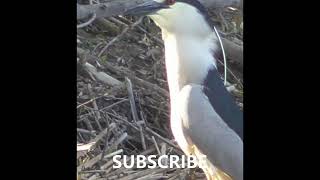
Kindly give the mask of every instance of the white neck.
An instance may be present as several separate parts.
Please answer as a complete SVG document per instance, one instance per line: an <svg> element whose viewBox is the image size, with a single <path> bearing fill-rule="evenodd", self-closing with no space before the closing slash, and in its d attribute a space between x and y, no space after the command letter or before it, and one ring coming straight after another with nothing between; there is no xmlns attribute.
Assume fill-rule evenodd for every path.
<svg viewBox="0 0 320 180"><path fill-rule="evenodd" d="M207 37L198 37L192 36L180 35L169 33L162 29L162 34L165 45L165 53L167 76L171 99L175 97L176 95L184 85L192 83L201 84L204 80L208 72L209 68L216 66L216 63L212 53L216 50L215 41L216 37L213 32Z"/></svg>

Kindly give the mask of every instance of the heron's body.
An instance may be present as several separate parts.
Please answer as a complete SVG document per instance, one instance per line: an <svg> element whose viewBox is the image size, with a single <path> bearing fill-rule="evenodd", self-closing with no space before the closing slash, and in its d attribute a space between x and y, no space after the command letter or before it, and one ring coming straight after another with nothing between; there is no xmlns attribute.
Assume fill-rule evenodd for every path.
<svg viewBox="0 0 320 180"><path fill-rule="evenodd" d="M194 147L202 154L207 156L210 162L214 163L220 168L227 172L225 173L237 172L231 176L241 176L242 170L242 140L228 126L221 118L212 105L207 94L205 94L205 87L214 92L214 88L228 93L223 85L222 81L216 73L212 78L208 72L216 70L216 60L213 54L220 48L216 47L217 38L211 30L208 36L204 36L200 38L195 38L186 34L180 34L172 33L162 30L162 36L165 46L165 56L168 84L169 84L171 111L170 121L172 132L181 149L187 154L195 154ZM206 83L207 78L220 82L217 87L209 87ZM226 154L228 156L216 156L220 153L221 155ZM232 161L233 167L227 165ZM235 147L240 150L234 152ZM215 158L216 157L223 157L223 159ZM211 170L214 165L210 164ZM208 174L214 173L214 170ZM218 101L213 103L219 104ZM220 98L225 100L225 97Z"/></svg>
<svg viewBox="0 0 320 180"><path fill-rule="evenodd" d="M184 135L179 110L181 107L181 99L179 96L181 91L186 85L191 84L201 84L209 71L209 67L215 67L214 61L212 55L206 47L210 44L213 45L213 36L211 40L205 38L201 41L192 39L187 39L191 37L180 36L163 31L162 32L162 36L164 41L165 47L165 59L166 65L167 79L169 87L170 97L170 105L171 103L170 112L170 121L172 132L180 147L186 152L189 145ZM200 52L196 54L192 52L195 51ZM195 62L194 59L200 60Z"/></svg>
<svg viewBox="0 0 320 180"><path fill-rule="evenodd" d="M174 4L170 4L169 8L160 9L150 16L161 29L165 47L165 53L167 77L169 86L171 110L170 123L173 134L180 148L187 154L192 154L197 156L206 155L207 157L204 161L208 165L203 169L208 179L228 179L230 175L233 180L242 180L243 166L243 156L242 125L243 121L241 112L224 86L217 69L216 63L218 55L221 51L216 34L208 22L207 14L201 4L195 0L178 0ZM163 7L167 1L161 0L153 0L152 4L148 4L144 6L151 9L161 5Z"/></svg>

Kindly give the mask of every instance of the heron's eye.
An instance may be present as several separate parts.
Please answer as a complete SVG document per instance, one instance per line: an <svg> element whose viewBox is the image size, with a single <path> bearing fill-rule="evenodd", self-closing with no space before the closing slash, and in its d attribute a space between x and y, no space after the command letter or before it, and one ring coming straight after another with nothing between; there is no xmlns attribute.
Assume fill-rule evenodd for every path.
<svg viewBox="0 0 320 180"><path fill-rule="evenodd" d="M175 2L175 0L166 0L167 5L173 5Z"/></svg>

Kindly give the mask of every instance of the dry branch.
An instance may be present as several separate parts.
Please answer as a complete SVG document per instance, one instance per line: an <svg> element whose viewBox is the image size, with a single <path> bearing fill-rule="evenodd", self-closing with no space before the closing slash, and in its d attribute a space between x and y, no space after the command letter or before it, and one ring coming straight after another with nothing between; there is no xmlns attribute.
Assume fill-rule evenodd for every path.
<svg viewBox="0 0 320 180"><path fill-rule="evenodd" d="M127 77L125 77L125 79L127 87L128 94L130 102L131 110L134 122L137 123L139 121L137 111L135 104L134 96L133 93L132 84L129 78Z"/></svg>
<svg viewBox="0 0 320 180"><path fill-rule="evenodd" d="M87 22L77 25L77 29L82 28L91 24L96 18L96 14L93 14L92 16Z"/></svg>
<svg viewBox="0 0 320 180"><path fill-rule="evenodd" d="M131 77L131 78L136 84L140 85L157 92L167 97L169 97L169 92L166 90L156 85L146 81L133 75L129 70L125 68L121 68L113 66L111 63L105 62L104 61L103 66L106 68L119 75L119 76L126 77L124 76ZM123 86L123 83L110 76L103 72L98 72L96 68L92 65L88 63L87 65L89 68L91 73L92 73L97 76L95 77L97 78L103 82L109 85L116 86L116 85L121 86ZM89 60L93 61L98 60L98 58L94 56L87 54L87 52L80 48L77 48L77 53L88 58L88 62Z"/></svg>
<svg viewBox="0 0 320 180"><path fill-rule="evenodd" d="M84 167L84 169L90 167L92 167L94 165L101 159L102 153L99 154L85 163L80 165L77 167L77 171L80 172Z"/></svg>
<svg viewBox="0 0 320 180"><path fill-rule="evenodd" d="M146 128L147 131L155 136L168 144L177 149L181 149L176 145L174 144L169 140L163 137L157 133L155 132L151 129L147 127Z"/></svg>
<svg viewBox="0 0 320 180"><path fill-rule="evenodd" d="M222 38L222 42L224 46L224 50L225 48L227 58L238 63L240 68L243 68L243 46L238 45L231 41L225 38Z"/></svg>
<svg viewBox="0 0 320 180"><path fill-rule="evenodd" d="M100 131L102 131L102 127L99 121L101 119L101 115L98 108L97 104L95 100L93 100L92 103L93 107L95 111L94 112L96 115L95 121ZM94 92L92 91L92 87L90 83L88 84L88 88L91 98L94 99Z"/></svg>
<svg viewBox="0 0 320 180"><path fill-rule="evenodd" d="M77 4L77 18L78 20L83 19L89 18L92 14L96 14L96 18L109 17L119 15L121 15L129 9L129 8L141 3L148 1L146 0L114 0L116 1L111 1L99 4L85 5L83 5Z"/></svg>
<svg viewBox="0 0 320 180"><path fill-rule="evenodd" d="M123 149L120 149L116 151L106 155L102 158L106 159L112 157L119 154L123 153Z"/></svg>
<svg viewBox="0 0 320 180"><path fill-rule="evenodd" d="M111 124L110 124L108 128L106 128L97 135L91 142L96 143L102 139L105 135L107 135L108 132L112 130L117 126L115 125L117 124L113 123Z"/></svg>
<svg viewBox="0 0 320 180"><path fill-rule="evenodd" d="M109 75L103 72L99 72L94 66L89 63L86 62L84 65L84 66L88 72L92 73L97 79L108 85L113 86L118 86L122 85L122 82L121 82Z"/></svg>
<svg viewBox="0 0 320 180"><path fill-rule="evenodd" d="M141 23L142 19L141 17L139 20L134 23L130 26L128 26L118 35L114 38L102 49L98 55L98 57L102 57L100 56L106 51L109 46L113 44L113 43L119 39L130 29Z"/></svg>
<svg viewBox="0 0 320 180"><path fill-rule="evenodd" d="M243 0L199 0L205 7L210 8L214 8L219 9L217 8L232 7L237 7L241 9L242 9L242 5L243 1L242 3Z"/></svg>
<svg viewBox="0 0 320 180"><path fill-rule="evenodd" d="M137 173L131 174L122 178L119 178L119 180L132 180L142 177L146 176L152 173L160 173L168 170L164 168L158 168L156 169L147 169L143 171L138 171Z"/></svg>

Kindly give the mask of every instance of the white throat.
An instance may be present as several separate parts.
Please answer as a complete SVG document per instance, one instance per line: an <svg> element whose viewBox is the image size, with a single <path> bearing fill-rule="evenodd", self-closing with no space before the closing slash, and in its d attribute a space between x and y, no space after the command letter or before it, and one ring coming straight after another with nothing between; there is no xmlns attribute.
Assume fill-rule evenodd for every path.
<svg viewBox="0 0 320 180"><path fill-rule="evenodd" d="M197 84L201 84L205 79L209 69L217 65L213 56L213 52L217 48L215 44L216 37L213 32L209 37L203 38L198 38L194 36L188 36L169 33L162 29L162 34L165 46L165 56L167 76L169 87L171 99L175 97L182 87L188 84L192 83Z"/></svg>

